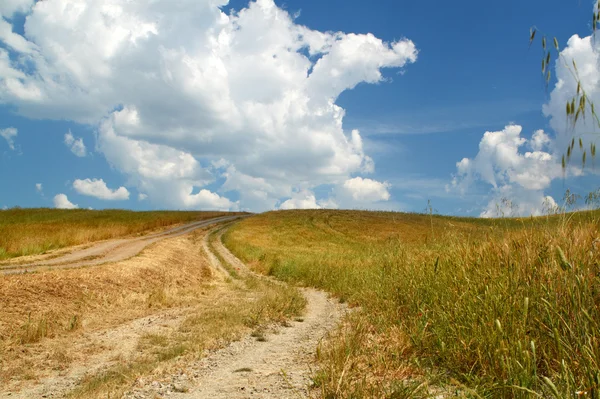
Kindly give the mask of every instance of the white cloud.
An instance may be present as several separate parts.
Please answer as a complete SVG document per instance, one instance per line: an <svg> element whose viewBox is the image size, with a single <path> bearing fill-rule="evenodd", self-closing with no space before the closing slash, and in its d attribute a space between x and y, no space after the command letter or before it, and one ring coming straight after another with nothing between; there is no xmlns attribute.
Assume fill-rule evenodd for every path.
<svg viewBox="0 0 600 399"><path fill-rule="evenodd" d="M489 203L483 212L481 216L506 215L538 215L542 213L544 201L554 201L543 193L548 188L554 178L562 177L562 169L556 158L547 152L541 151L544 147L550 144L550 140L544 132L539 130L534 133L531 140L521 137L522 127L517 125L508 125L501 131L485 133L480 141L478 154L473 159L465 158L456 164L457 172L448 189L455 189L464 194L468 190L476 183L485 183L492 188L492 195ZM510 200L510 212L497 210L506 208L505 199ZM536 151L528 152L520 151L527 144Z"/></svg>
<svg viewBox="0 0 600 399"><path fill-rule="evenodd" d="M10 149L14 151L15 150L14 139L17 135L18 134L18 130L16 128L10 127L5 129L0 129L0 136L4 138L7 142Z"/></svg>
<svg viewBox="0 0 600 399"><path fill-rule="evenodd" d="M298 192L293 194L291 198L283 202L279 207L280 210L305 209L321 209L321 206L317 204L316 196L312 192L305 190Z"/></svg>
<svg viewBox="0 0 600 399"><path fill-rule="evenodd" d="M553 142L548 135L544 131L540 129L540 130L535 131L529 143L533 151L542 151L547 148Z"/></svg>
<svg viewBox="0 0 600 399"><path fill-rule="evenodd" d="M35 184L36 192L40 193L43 193L43 185L41 183L37 183Z"/></svg>
<svg viewBox="0 0 600 399"><path fill-rule="evenodd" d="M33 5L35 0L3 0L0 3L0 17L12 18L13 14L19 12L23 13L28 11Z"/></svg>
<svg viewBox="0 0 600 399"><path fill-rule="evenodd" d="M82 138L76 138L72 135L71 131L67 132L64 137L64 142L66 146L70 149L72 153L79 157L85 157L87 152L85 145Z"/></svg>
<svg viewBox="0 0 600 399"><path fill-rule="evenodd" d="M55 208L62 209L75 209L79 208L79 206L75 204L71 203L66 195L61 193L56 195L53 200Z"/></svg>
<svg viewBox="0 0 600 399"><path fill-rule="evenodd" d="M193 207L205 204L234 207L274 207L281 198L326 184L340 186L353 175L373 172L373 160L365 154L359 131L347 132L342 128L345 111L336 102L338 95L362 82L377 83L384 81L382 68L400 68L417 60L417 50L410 40L387 43L370 34L320 32L301 25L271 0L258 0L239 12L227 15L220 10L227 0L180 0L175 7L171 1L117 0L54 0L37 2L26 21L24 43L12 38L10 47L20 56L10 58L7 51L0 50L0 103L13 104L22 115L37 118L69 119L98 126L97 148L114 167L128 176L130 182L162 206ZM227 183L217 192L238 191L240 205L216 193L191 194L223 176ZM211 163L224 159L231 168L222 169Z"/></svg>
<svg viewBox="0 0 600 399"><path fill-rule="evenodd" d="M561 51L559 59L555 61L553 73L557 80L551 92L549 102L543 106L544 114L550 118L550 125L555 134L553 140L541 130L536 131L529 142L520 136L521 130L518 126L507 127L503 132L486 133L481 142L479 154L473 159L466 158L457 164L457 173L451 186L464 192L469 186L478 181L483 181L493 185L492 198L481 216L494 216L507 210L505 198L511 199L513 213L525 215L532 214L536 215L557 206L555 200L543 193L553 180L562 176L561 159L573 138L581 138L589 159L589 144L598 141L599 128L591 117L589 107L586 119L580 118L574 127L567 119L565 110L567 102L571 100L577 91L577 82L573 76L573 61L577 66L577 71L580 82L587 95L597 107L600 102L600 42L589 36L582 38L574 34ZM581 169L582 153L577 144L574 149L570 165L565 172L568 175L582 175L590 169ZM532 151L523 153L518 150L527 142Z"/></svg>
<svg viewBox="0 0 600 399"><path fill-rule="evenodd" d="M147 199L148 197L149 196L143 193L139 193L138 196L138 201L143 201Z"/></svg>
<svg viewBox="0 0 600 399"><path fill-rule="evenodd" d="M125 200L129 199L129 191L124 187L119 187L118 189L114 190L109 189L103 179L86 179L82 180L78 179L73 182L73 188L80 194L93 197L104 200Z"/></svg>
<svg viewBox="0 0 600 399"><path fill-rule="evenodd" d="M338 209L339 207L338 201L335 199L330 197L317 201L317 202L320 208L327 209Z"/></svg>
<svg viewBox="0 0 600 399"><path fill-rule="evenodd" d="M557 154L562 155L573 137L582 138L586 149L588 148L590 141L594 142L598 141L599 128L587 110L588 117L579 119L575 128L567 121L565 109L567 101L570 101L576 92L577 83L569 69L575 60L582 87L588 96L596 105L600 104L600 43L597 39L593 40L591 36L581 38L576 34L568 40L567 45L561 52L561 59L555 63L555 74L557 81L550 95L550 100L543 108L544 114L550 118L550 125L557 134L555 148ZM573 156L574 164L581 164L581 153L577 145Z"/></svg>
<svg viewBox="0 0 600 399"><path fill-rule="evenodd" d="M488 218L499 217L536 216L554 213L558 206L553 197L546 195L540 190L526 190L520 186L510 185L504 185L493 191L488 203L480 214L480 217Z"/></svg>
<svg viewBox="0 0 600 399"><path fill-rule="evenodd" d="M343 185L343 190L351 196L355 201L366 202L386 201L390 199L390 195L389 190L391 186L388 182L378 182L378 181L366 178L357 177L345 181Z"/></svg>

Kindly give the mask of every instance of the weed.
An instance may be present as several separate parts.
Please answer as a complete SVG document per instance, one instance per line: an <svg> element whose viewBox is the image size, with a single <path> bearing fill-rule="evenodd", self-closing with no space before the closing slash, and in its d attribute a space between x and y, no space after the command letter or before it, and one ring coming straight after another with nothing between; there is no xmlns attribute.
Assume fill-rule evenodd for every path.
<svg viewBox="0 0 600 399"><path fill-rule="evenodd" d="M76 314L70 318L66 328L67 331L73 331L78 330L81 326L81 316Z"/></svg>
<svg viewBox="0 0 600 399"><path fill-rule="evenodd" d="M314 379L324 397L348 398L373 397L425 397L431 389L423 384L432 372L440 376L439 384L464 396L498 398L573 397L577 391L594 398L600 395L600 252L596 247L600 213L594 211L534 218L488 220L394 213L316 210L310 211L270 212L242 221L225 234L224 240L229 249L257 270L289 282L325 289L362 309L348 318L343 327L318 349L319 369Z"/></svg>
<svg viewBox="0 0 600 399"><path fill-rule="evenodd" d="M38 342L49 335L49 326L48 317L45 315L36 320L32 319L31 314L29 314L26 322L21 326L21 330L19 336L19 342L22 344L26 344Z"/></svg>
<svg viewBox="0 0 600 399"><path fill-rule="evenodd" d="M250 335L255 338L256 338L257 341L261 342L265 342L267 341L264 330L263 328L259 328L255 330L250 334Z"/></svg>

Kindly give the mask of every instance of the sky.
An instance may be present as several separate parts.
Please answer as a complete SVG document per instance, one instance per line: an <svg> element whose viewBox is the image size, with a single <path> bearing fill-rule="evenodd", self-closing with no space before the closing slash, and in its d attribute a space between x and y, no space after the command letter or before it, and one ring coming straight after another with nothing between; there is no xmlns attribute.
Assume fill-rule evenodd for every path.
<svg viewBox="0 0 600 399"><path fill-rule="evenodd" d="M582 168L578 148L565 171L560 160L572 136L582 137L586 148L598 136L589 120L569 128L563 104L575 94L576 84L564 62L551 63L552 78L547 87L539 69L543 55L539 41L528 47L531 26L559 40L562 60L576 60L586 94L600 104L600 45L591 38L591 16L595 4L587 0L507 0L500 5L478 1L449 1L265 0L249 1L205 0L1 0L0 9L0 208L21 207L235 210L261 212L276 209L319 208L363 209L423 212L429 205L436 213L466 216L539 215L561 204L566 189L584 195L599 188L595 159Z"/></svg>

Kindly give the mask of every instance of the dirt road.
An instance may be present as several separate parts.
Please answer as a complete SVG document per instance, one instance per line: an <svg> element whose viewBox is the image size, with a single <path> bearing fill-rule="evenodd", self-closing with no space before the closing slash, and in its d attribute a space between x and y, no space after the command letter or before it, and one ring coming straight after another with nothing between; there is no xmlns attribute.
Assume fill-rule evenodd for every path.
<svg viewBox="0 0 600 399"><path fill-rule="evenodd" d="M264 336L264 341L248 336L192 364L188 364L178 375L164 381L142 381L124 397L132 399L151 398L167 396L171 398L190 399L243 399L250 398L273 399L295 399L308 397L315 364L315 353L319 343L338 323L347 310L346 306L329 297L326 293L312 289L301 289L307 300L306 312L304 316L291 322L285 327L279 325L270 327ZM222 257L242 274L254 274L247 266L227 250L218 239L216 243L216 249Z"/></svg>
<svg viewBox="0 0 600 399"><path fill-rule="evenodd" d="M156 236L132 240L132 245L162 237L168 238L149 248L140 255L113 265L129 270L154 262L161 263L176 259L184 267L194 269L206 261L205 250L212 265L213 278L197 302L162 310L120 324L98 329L89 328L54 339L46 339L30 347L23 364L39 364L36 379L8 384L0 390L0 398L25 398L36 397L65 398L92 376L141 356L141 343L150 336L176 337L188 319L198 314L208 314L213 309L224 312L232 311L230 306L244 306L257 299L252 289L240 295L240 300L229 305L226 299L234 286L256 279L270 279L255 274L222 245L220 239L214 243L215 251L243 277L238 280L231 278L204 240L204 251L198 249L198 242L190 236L179 236L194 229L218 221L210 220ZM338 323L347 310L345 306L321 291L302 289L308 304L302 317L282 324L278 323L262 327L260 338L250 333L220 349L180 357L166 362L152 372L137 379L122 397L128 399L147 399L159 397L229 399L258 398L272 399L303 398L309 397L311 378L315 369L315 353L319 343ZM101 252L103 259L113 259L115 250L122 250L118 244ZM86 261L78 257L71 265ZM204 232L192 232L201 237L209 234ZM168 269L179 270L174 263ZM277 286L286 284L275 280Z"/></svg>
<svg viewBox="0 0 600 399"><path fill-rule="evenodd" d="M0 273L5 274L15 274L32 272L47 269L61 269L82 267L99 265L104 263L121 261L132 257L140 253L143 249L152 244L163 239L176 237L189 233L194 230L214 224L234 220L245 216L226 216L187 224L158 233L142 237L119 239L104 241L82 249L78 249L61 256L45 260L39 260L29 263L8 263L0 264Z"/></svg>

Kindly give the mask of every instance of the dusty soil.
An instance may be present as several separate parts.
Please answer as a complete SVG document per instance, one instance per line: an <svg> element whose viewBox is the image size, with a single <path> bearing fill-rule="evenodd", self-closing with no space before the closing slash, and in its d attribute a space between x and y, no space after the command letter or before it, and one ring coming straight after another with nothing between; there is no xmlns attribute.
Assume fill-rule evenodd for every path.
<svg viewBox="0 0 600 399"><path fill-rule="evenodd" d="M303 291L308 300L306 315L301 319L289 322L288 326L274 325L269 327L263 337L267 340L263 342L250 335L195 362L185 365L180 365L176 373L159 378L138 380L135 387L124 396L130 399L155 398L167 395L171 398L203 398L225 399L260 398L271 399L305 398L309 396L316 349L319 343L337 324L345 309L322 292L306 289Z"/></svg>
<svg viewBox="0 0 600 399"><path fill-rule="evenodd" d="M0 390L0 398L16 398L20 399L35 398L63 398L76 387L85 376L99 372L129 356L137 349L139 338L146 334L157 334L173 330L184 319L189 309L172 309L126 323L114 328L86 333L78 337L63 338L51 343L44 344L44 349L33 359L37 364L42 365L47 362L54 364L53 369L42 377L29 384L9 384ZM64 369L57 367L57 361L62 357L71 364Z"/></svg>
<svg viewBox="0 0 600 399"><path fill-rule="evenodd" d="M177 373L153 381L139 380L136 385L125 397L129 399L140 399L162 397L166 395L171 398L194 398L231 399L260 398L271 399L306 398L310 393L316 350L321 340L338 325L341 318L347 311L347 307L320 291L305 288L301 289L307 300L306 314L302 317L290 322L286 326L273 325L268 328L261 339L249 336L222 349L218 350L199 360L179 368ZM227 250L222 244L219 236L216 242L216 249L225 260L242 274L254 274L247 266ZM212 257L213 264L219 261Z"/></svg>
<svg viewBox="0 0 600 399"><path fill-rule="evenodd" d="M154 398L167 396L177 398L289 398L308 397L316 349L319 343L337 324L346 311L345 307L321 292L305 288L303 292L308 302L306 313L303 317L287 323L268 326L263 331L261 339L249 335L220 349L183 357L168 362L149 375L136 381L124 398ZM188 306L156 311L150 315L118 325L46 341L37 345L36 355L31 360L31 367L43 367L47 363L46 372L30 381L16 385L6 385L0 389L0 398L62 398L79 385L85 376L99 372L128 358L140 350L139 345L140 339L147 334L168 334L177 330L186 317L195 311L194 307ZM210 253L205 239L203 244L213 268L214 290L208 293L202 306L208 306L221 295L227 295L226 291L219 291L227 273L214 255ZM216 249L241 274L254 274L217 240ZM173 233L179 235L184 234L201 226L190 226ZM111 252L121 247L117 245L108 249L103 256L113 259ZM176 244L177 239L160 242L161 252L172 241ZM140 240L133 240L131 248L137 248ZM153 250L147 249L144 256L152 255Z"/></svg>
<svg viewBox="0 0 600 399"><path fill-rule="evenodd" d="M72 249L68 252L57 256L51 254L47 256L37 256L29 261L21 259L0 263L0 274L15 274L32 272L40 270L74 268L99 265L104 263L117 262L130 258L138 254L148 246L163 239L177 237L198 229L212 224L234 220L241 216L227 216L198 222L193 222L157 233L141 237L122 239L108 240L89 246L83 246Z"/></svg>
<svg viewBox="0 0 600 399"><path fill-rule="evenodd" d="M29 275L0 276L0 366L0 398L8 397L15 398L61 397L80 383L81 378L121 363L139 353L138 344L141 338L148 334L170 334L178 329L182 321L202 307L206 307L225 292L220 276L213 272L199 244L204 233L195 231L188 235L164 240L144 250L141 255L121 262L83 269L57 270ZM53 310L67 314L78 313L82 316L81 326L73 331L66 331L60 325L53 330L49 337L33 343L20 344L11 332L19 334L18 326L30 311L33 315ZM153 292L157 286L164 295L154 301L148 294ZM81 288L88 297L81 300Z"/></svg>

